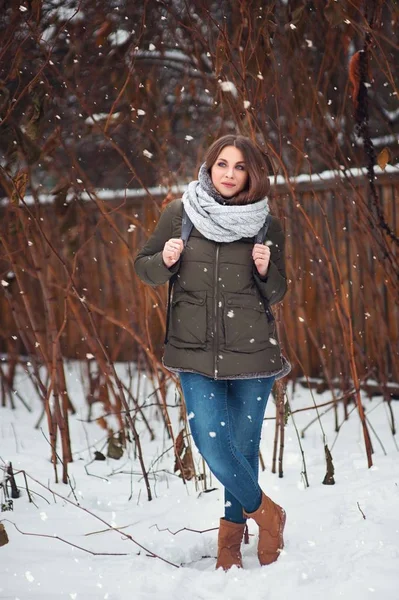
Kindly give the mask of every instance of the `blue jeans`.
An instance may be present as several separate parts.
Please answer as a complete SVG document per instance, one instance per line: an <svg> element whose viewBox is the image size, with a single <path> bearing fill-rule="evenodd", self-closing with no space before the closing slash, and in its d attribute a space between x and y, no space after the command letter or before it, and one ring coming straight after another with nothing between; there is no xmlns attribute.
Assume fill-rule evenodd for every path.
<svg viewBox="0 0 399 600"><path fill-rule="evenodd" d="M260 378L229 380L215 380L197 373L181 372L179 374L184 395L191 432L196 446L212 472L224 487L225 505L225 519L237 523L246 523L242 509L252 513L261 504L262 491L258 483L259 449L263 419L267 401L275 380L275 376Z"/></svg>

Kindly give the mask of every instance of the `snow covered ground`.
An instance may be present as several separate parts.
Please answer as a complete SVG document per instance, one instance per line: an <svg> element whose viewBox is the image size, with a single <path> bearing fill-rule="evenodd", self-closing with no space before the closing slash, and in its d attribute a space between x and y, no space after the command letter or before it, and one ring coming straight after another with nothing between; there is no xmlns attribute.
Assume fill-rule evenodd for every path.
<svg viewBox="0 0 399 600"><path fill-rule="evenodd" d="M6 528L11 543L0 548L0 599L5 600L63 599L92 600L187 600L291 600L399 600L399 454L390 431L386 405L378 397L364 402L373 430L374 466L368 470L360 421L355 411L344 425L333 447L335 435L332 410L321 418L334 461L336 486L321 485L326 471L321 426L316 422L307 431L303 443L310 488L304 488L301 455L292 420L287 424L284 457L284 477L280 479L270 471L274 425L272 420L265 420L261 449L267 468L260 476L261 486L287 511L286 546L277 564L260 568L256 556L255 524L250 522L250 544L243 546L244 569L233 569L227 573L214 570L218 519L223 513L223 497L220 484L213 478L211 487L218 488L205 494L190 481L186 487L173 473L173 454L169 450L154 466L151 482L154 499L148 502L138 463L126 455L119 460L94 461L85 469L96 449L104 451L105 433L96 423L85 423L87 408L84 403L78 363L70 363L68 386L79 413L70 419L74 461L69 468L72 486L79 503L78 508L70 486L54 483L53 470L49 460L46 421L42 421L42 430L33 429L41 408L24 373L20 374L17 389L34 410L31 414L16 398L16 410L0 407L0 460L3 465L11 460L14 470L22 469L35 479L70 501L63 500L28 478L36 505L29 503L25 490L14 503L14 511L0 513L0 519ZM147 414L159 433L153 442L145 432L142 437L146 467L171 445L154 416L154 408L149 408ZM310 392L297 384L295 394L289 387L288 394L293 410L313 404ZM299 431L315 417L315 410L295 413L295 418ZM94 556L52 537L53 535L93 552L111 554ZM276 409L270 399L265 417L273 417ZM314 396L317 403L330 400L330 393ZM399 402L393 402L395 417L399 422ZM170 388L168 402L175 403L175 390ZM19 531L51 536L43 537L23 535ZM22 475L17 475L17 484L22 488L24 483ZM178 417L177 409L170 409L175 423ZM145 551L122 534L128 533ZM151 558L146 550L155 553L161 558ZM110 530L111 526L120 528L121 532ZM143 397L152 391L149 385ZM376 434L384 446L385 455Z"/></svg>

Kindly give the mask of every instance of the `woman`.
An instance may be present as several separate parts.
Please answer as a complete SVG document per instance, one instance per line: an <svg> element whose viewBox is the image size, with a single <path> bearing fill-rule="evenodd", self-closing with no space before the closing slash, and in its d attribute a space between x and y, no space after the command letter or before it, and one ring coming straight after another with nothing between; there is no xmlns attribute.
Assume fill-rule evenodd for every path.
<svg viewBox="0 0 399 600"><path fill-rule="evenodd" d="M262 424L267 401L275 380L287 374L291 367L280 351L274 319L269 307L282 299L287 289L284 259L284 234L277 218L271 217L265 244L254 243L254 238L264 224L269 211L267 195L269 188L265 156L248 137L228 135L215 141L209 149L199 172L199 180L190 183L182 199L173 200L163 211L154 232L136 258L135 268L138 275L147 285L156 286L174 280L172 295L170 299L163 362L168 369L179 374L192 435L196 445L211 470L225 488L225 515L219 522L217 568L243 567L240 549L247 517L253 518L259 526L258 557L262 565L274 562L283 546L284 510L263 493L258 483L258 458ZM185 248L181 238L183 207L194 226Z"/></svg>

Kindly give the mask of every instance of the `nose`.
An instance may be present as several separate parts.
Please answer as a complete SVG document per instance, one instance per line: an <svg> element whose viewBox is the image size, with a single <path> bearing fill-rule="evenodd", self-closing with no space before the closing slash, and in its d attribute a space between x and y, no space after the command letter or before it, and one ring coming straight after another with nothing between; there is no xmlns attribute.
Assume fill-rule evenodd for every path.
<svg viewBox="0 0 399 600"><path fill-rule="evenodd" d="M234 176L234 169L233 167L229 167L226 174L228 176L226 177L233 178Z"/></svg>

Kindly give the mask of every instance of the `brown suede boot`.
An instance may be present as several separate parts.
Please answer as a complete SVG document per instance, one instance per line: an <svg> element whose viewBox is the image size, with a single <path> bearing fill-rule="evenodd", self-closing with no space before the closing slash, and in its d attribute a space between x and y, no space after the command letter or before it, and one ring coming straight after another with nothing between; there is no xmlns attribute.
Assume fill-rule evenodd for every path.
<svg viewBox="0 0 399 600"><path fill-rule="evenodd" d="M254 519L259 526L258 557L261 565L267 565L274 562L278 559L280 551L284 548L283 532L286 520L286 514L283 508L276 504L267 496L262 491L262 499L260 507L255 512L247 513L244 509L243 513L245 517Z"/></svg>
<svg viewBox="0 0 399 600"><path fill-rule="evenodd" d="M226 571L234 565L242 569L242 560L240 548L246 524L242 524L231 522L221 518L220 521L218 537L218 548L216 568L217 569L221 567Z"/></svg>

